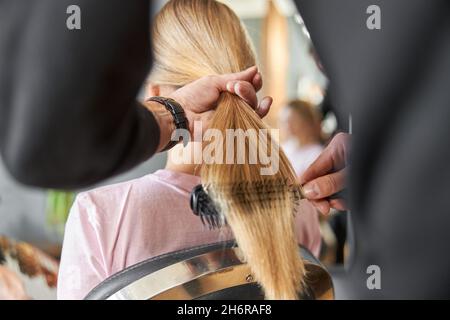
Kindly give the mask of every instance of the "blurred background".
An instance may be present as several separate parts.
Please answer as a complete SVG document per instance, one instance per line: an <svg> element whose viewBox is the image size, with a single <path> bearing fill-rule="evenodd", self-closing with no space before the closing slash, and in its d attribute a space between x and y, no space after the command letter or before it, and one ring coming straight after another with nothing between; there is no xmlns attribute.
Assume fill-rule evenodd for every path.
<svg viewBox="0 0 450 320"><path fill-rule="evenodd" d="M274 104L271 111L265 121L272 127L281 129L281 139L289 158L306 159L304 163L298 164L295 169L299 175L315 158L329 138L337 129L346 130L348 124L337 121L330 106L326 103L327 78L321 70L320 63L315 54L308 32L303 23L302 19L291 0L224 0L241 18L248 30L256 49L265 84L260 94L274 96ZM26 188L14 182L4 168L0 158L0 234L9 238L30 243L57 258L62 244L65 220L73 198L79 190L43 190ZM343 259L345 236L345 223L341 221L322 221L324 245L321 259L327 264L341 263ZM166 155L160 154L125 174L103 182L100 185L123 181L142 176L164 167ZM151 1L161 8L165 1Z"/></svg>

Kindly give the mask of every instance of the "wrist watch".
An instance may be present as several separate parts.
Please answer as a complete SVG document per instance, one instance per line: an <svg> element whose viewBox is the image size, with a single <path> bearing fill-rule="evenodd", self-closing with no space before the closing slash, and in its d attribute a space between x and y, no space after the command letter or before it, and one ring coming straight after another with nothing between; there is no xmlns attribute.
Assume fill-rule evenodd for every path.
<svg viewBox="0 0 450 320"><path fill-rule="evenodd" d="M188 121L185 114L184 110L179 103L172 99L163 97L155 96L157 97L150 97L147 101L159 102L158 103L163 105L171 114L173 118L176 129L183 129L188 130ZM170 149L180 142L171 140L161 152L166 151Z"/></svg>

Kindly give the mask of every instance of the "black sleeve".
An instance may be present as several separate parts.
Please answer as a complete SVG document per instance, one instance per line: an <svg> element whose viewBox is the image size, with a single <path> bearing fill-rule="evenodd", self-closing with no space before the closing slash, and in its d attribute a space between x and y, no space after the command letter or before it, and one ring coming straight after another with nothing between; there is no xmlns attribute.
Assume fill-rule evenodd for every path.
<svg viewBox="0 0 450 320"><path fill-rule="evenodd" d="M41 187L74 188L88 185L128 169L153 155L159 142L159 127L152 114L136 102L137 95L149 71L151 64L150 35L150 1L134 0L30 0L26 1L1 0L0 7L0 146L3 160L12 175L23 183ZM69 30L66 25L69 5L77 5L81 10L81 30Z"/></svg>
<svg viewBox="0 0 450 320"><path fill-rule="evenodd" d="M351 203L355 242L355 249L349 273L336 277L342 297L365 298L450 298L450 256L450 213L450 169L450 150L448 146L450 110L450 3L445 0L424 1L420 0L296 0L298 7L329 77L332 103L345 117L351 112L353 121L353 139L350 174ZM367 9L371 5L378 5L381 10L381 30L370 30L366 27ZM381 290L367 288L367 268L371 265L379 265L381 273Z"/></svg>

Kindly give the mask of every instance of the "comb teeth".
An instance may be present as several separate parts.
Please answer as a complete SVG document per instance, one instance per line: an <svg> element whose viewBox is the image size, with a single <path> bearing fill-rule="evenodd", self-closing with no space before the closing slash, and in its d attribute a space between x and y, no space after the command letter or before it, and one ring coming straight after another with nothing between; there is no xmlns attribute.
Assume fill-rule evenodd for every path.
<svg viewBox="0 0 450 320"><path fill-rule="evenodd" d="M290 183L290 180L278 178L279 179L270 179L255 181L246 181L231 185L222 183L215 183L206 186L207 189L211 188L218 197L227 197L227 199L233 199L234 202L239 203L251 204L256 202L264 204L269 204L278 201L284 201L288 200L286 194L289 194L290 200L296 203L302 198L300 188L298 185Z"/></svg>
<svg viewBox="0 0 450 320"><path fill-rule="evenodd" d="M212 183L204 188L207 189L212 186L216 192L225 193L230 193L234 195L245 193L251 193L249 194L258 193L277 193L281 191L281 190L285 190L297 192L301 195L299 186L292 183L289 179L283 178L279 178L275 179L269 179L254 181L244 181L237 183L227 184L229 183Z"/></svg>
<svg viewBox="0 0 450 320"><path fill-rule="evenodd" d="M205 215L202 214L201 213L200 218L203 224L209 227L209 229L217 229L221 228L224 224L221 221L219 214L215 215Z"/></svg>

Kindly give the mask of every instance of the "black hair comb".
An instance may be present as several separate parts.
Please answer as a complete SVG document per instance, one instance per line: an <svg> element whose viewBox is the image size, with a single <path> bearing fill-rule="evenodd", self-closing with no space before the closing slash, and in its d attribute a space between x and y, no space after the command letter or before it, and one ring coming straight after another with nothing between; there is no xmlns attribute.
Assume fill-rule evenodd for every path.
<svg viewBox="0 0 450 320"><path fill-rule="evenodd" d="M190 205L192 210L195 215L199 216L203 224L208 226L211 229L220 228L226 224L225 218L219 212L216 208L212 200L204 189L201 184L195 187L191 193L190 201Z"/></svg>

